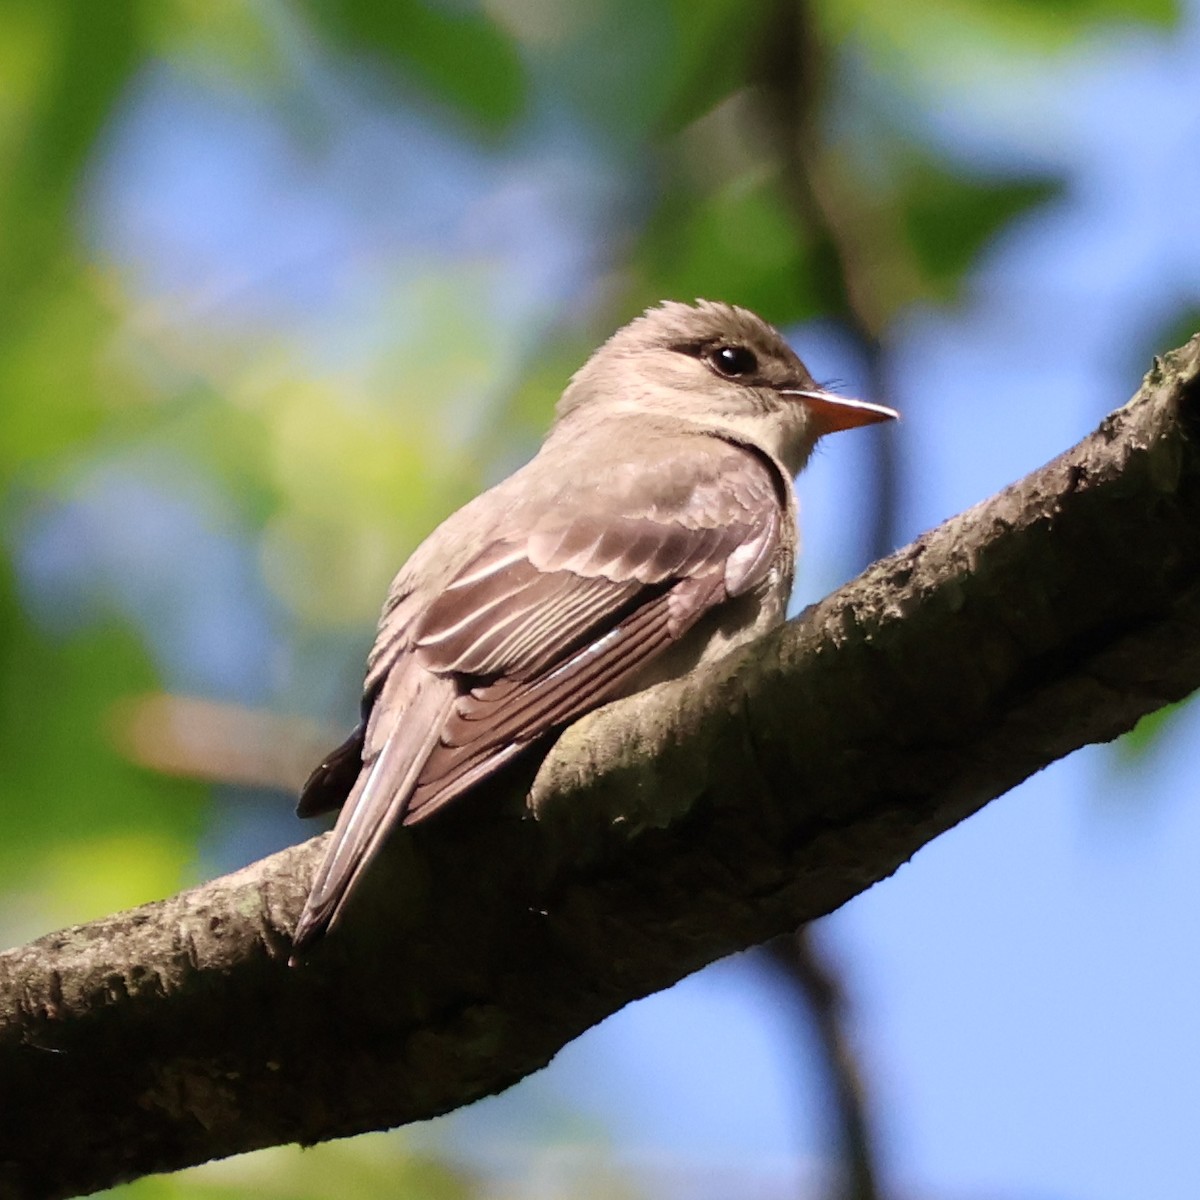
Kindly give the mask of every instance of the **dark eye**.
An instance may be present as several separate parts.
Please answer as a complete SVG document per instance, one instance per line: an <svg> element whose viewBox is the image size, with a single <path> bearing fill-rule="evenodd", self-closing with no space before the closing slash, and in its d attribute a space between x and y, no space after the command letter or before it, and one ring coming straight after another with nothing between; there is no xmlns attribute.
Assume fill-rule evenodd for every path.
<svg viewBox="0 0 1200 1200"><path fill-rule="evenodd" d="M721 375L731 378L738 378L753 374L758 368L757 358L753 352L744 346L736 345L724 345L714 348L710 353L710 362Z"/></svg>

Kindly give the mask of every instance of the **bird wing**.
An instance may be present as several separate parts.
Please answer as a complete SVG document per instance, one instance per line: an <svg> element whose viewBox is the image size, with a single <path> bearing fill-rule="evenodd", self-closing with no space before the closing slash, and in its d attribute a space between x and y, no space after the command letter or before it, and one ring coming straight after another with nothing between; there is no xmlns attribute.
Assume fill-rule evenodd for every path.
<svg viewBox="0 0 1200 1200"><path fill-rule="evenodd" d="M788 484L774 461L746 447L709 437L680 437L657 444L653 467L619 464L593 478L570 481L525 529L501 526L430 601L414 612L405 584L398 585L383 618L368 672L365 726L316 770L301 802L301 811L320 811L334 778L346 779L354 745L361 744L362 768L344 803L330 849L314 884L296 939L314 937L335 918L352 887L394 824L423 819L544 735L618 694L648 663L681 638L705 612L761 582L780 552Z"/></svg>

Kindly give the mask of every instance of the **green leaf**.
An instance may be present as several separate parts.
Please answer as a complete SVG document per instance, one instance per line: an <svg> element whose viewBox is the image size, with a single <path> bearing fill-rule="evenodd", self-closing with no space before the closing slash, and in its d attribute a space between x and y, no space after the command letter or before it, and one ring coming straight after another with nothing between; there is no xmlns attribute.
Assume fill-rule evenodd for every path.
<svg viewBox="0 0 1200 1200"><path fill-rule="evenodd" d="M1156 748L1174 725L1184 709L1195 697L1188 697L1183 700L1166 706L1146 715L1130 730L1117 741L1116 746L1122 757L1129 762L1139 761Z"/></svg>
<svg viewBox="0 0 1200 1200"><path fill-rule="evenodd" d="M1060 195L1062 184L1054 178L1037 178L1006 180L984 180L957 173L923 155L905 162L898 201L901 208L903 227L929 290L941 299L951 299L979 253L1010 221Z"/></svg>
<svg viewBox="0 0 1200 1200"><path fill-rule="evenodd" d="M466 1171L429 1155L409 1151L401 1134L376 1133L302 1148L298 1146L275 1147L163 1176L151 1176L100 1194L108 1200L241 1200L252 1195L259 1200L325 1200L333 1195L394 1200L468 1200L484 1191Z"/></svg>
<svg viewBox="0 0 1200 1200"><path fill-rule="evenodd" d="M12 589L10 576L0 567L0 760L6 765L0 781L0 876L7 885L52 901L61 920L82 920L178 890L202 825L207 788L157 775L132 765L118 749L113 734L114 713L120 700L157 686L156 676L139 641L127 631L113 625L94 627L61 641L38 632L28 621Z"/></svg>
<svg viewBox="0 0 1200 1200"><path fill-rule="evenodd" d="M901 0L817 0L816 17L825 35L866 50L876 65L919 81L921 75L940 70L961 76L976 63L993 63L1004 53L1019 55L1055 53L1076 47L1080 38L1105 24L1124 26L1134 22L1163 26L1177 23L1180 8L1175 0L936 0L914 5Z"/></svg>
<svg viewBox="0 0 1200 1200"><path fill-rule="evenodd" d="M66 243L76 183L99 133L144 51L138 0L107 0L102 4L78 3L74 0L25 0L0 9L0 44L16 43L20 76L13 109L5 112L6 128L0 150L0 325L10 333L14 318L30 315L22 292L40 287L47 275L57 267Z"/></svg>
<svg viewBox="0 0 1200 1200"><path fill-rule="evenodd" d="M664 133L677 131L703 115L744 85L752 51L760 34L763 13L767 6L761 3L746 4L743 0L671 0L678 34L670 79L670 94L662 124Z"/></svg>
<svg viewBox="0 0 1200 1200"><path fill-rule="evenodd" d="M523 111L526 98L525 76L514 42L500 27L478 13L416 0L304 0L301 7L309 13L317 27L354 52L372 51L401 65L416 80L475 119L487 130L500 131L510 126Z"/></svg>
<svg viewBox="0 0 1200 1200"><path fill-rule="evenodd" d="M639 0L594 0L586 4L564 4L558 30L552 39L537 47L534 65L542 90L564 108L573 110L580 119L629 154L643 153L647 134L656 127L670 103L677 77L680 48L680 26L667 5Z"/></svg>
<svg viewBox="0 0 1200 1200"><path fill-rule="evenodd" d="M641 244L637 264L638 280L633 301L648 304L667 297L687 301L697 298L718 299L743 305L782 325L804 319L820 309L815 277L810 261L810 249L784 207L772 180L765 172L750 172L704 198L682 192L666 199Z"/></svg>
<svg viewBox="0 0 1200 1200"><path fill-rule="evenodd" d="M1119 349L1121 377L1127 380L1130 387L1136 386L1137 382L1151 367L1154 356L1163 354L1184 344L1200 332L1200 305L1181 300L1180 308L1150 330L1148 334L1143 334Z"/></svg>

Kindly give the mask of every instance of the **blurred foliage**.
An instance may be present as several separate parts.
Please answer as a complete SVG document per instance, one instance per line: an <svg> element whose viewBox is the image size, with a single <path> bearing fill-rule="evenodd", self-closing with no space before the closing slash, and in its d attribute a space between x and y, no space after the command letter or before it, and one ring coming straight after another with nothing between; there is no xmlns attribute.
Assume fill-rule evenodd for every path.
<svg viewBox="0 0 1200 1200"><path fill-rule="evenodd" d="M104 5L82 5L67 0L9 0L0 11L5 35L0 56L5 120L0 142L0 267L0 325L7 331L32 313L28 303L33 294L64 285L72 244L70 225L79 174L132 73L146 51L139 23L140 4L135 0L116 0Z"/></svg>
<svg viewBox="0 0 1200 1200"><path fill-rule="evenodd" d="M932 160L914 155L908 163L897 207L929 296L945 300L955 300L969 268L982 248L1002 229L1017 217L1056 197L1060 190L1056 181L1048 179L1004 180L986 181L954 173Z"/></svg>
<svg viewBox="0 0 1200 1200"><path fill-rule="evenodd" d="M918 6L874 0L817 0L807 8L820 58L809 81L814 112L782 114L784 142L769 130L756 90L760 55L782 5L721 0L482 0L170 1L2 0L0 14L0 755L1 938L16 940L170 891L202 872L234 866L256 848L223 843L208 788L151 774L124 760L110 731L123 699L150 689L183 687L348 721L359 668L345 653L348 631L365 641L390 573L439 516L529 453L567 376L598 337L656 298L707 296L748 304L784 325L818 315L850 321L834 246L852 225L863 242L860 263L891 318L912 304L953 303L977 256L1011 223L1059 194L1060 181L1031 171L982 174L924 141L921 117L987 62L1061 52L1106 22L1169 22L1176 10L1167 0L938 0ZM471 1195L475 1185L438 1163L341 1146L286 1159L273 1155L118 1190L128 1196ZM172 143L204 126L152 111L167 79L210 97L214 138L237 116L248 143L237 168L256 181L266 158L291 172L261 204L264 228L311 216L316 250L301 238L300 267L320 266L323 231L354 227L358 240L332 241L344 274L310 291L292 260L258 259L243 279L232 238L245 193L209 148ZM145 488L108 516L133 543L89 589L90 564L106 551L104 528L49 519L95 499L96 477L151 478L195 523L173 523ZM413 230L387 236L389 157L403 150L418 193ZM801 133L805 166L822 172L841 202L821 219L787 184ZM232 279L207 290L186 272L192 235L211 226ZM573 247L555 294L518 301L559 238ZM514 210L531 254L506 259L495 213ZM179 615L221 598L236 620L203 627ZM152 174L156 164L195 162L201 183ZM282 797L274 817L281 839L303 837ZM153 270L121 253L120 217ZM211 541L207 559L179 540L193 527ZM221 670L178 666L216 658L233 646Z"/></svg>
<svg viewBox="0 0 1200 1200"><path fill-rule="evenodd" d="M1178 7L1174 0L1057 0L1047 3L1016 0L982 3L977 0L937 0L917 6L898 0L823 0L814 6L820 14L828 37L859 42L872 54L900 73L911 74L933 70L954 73L963 68L977 68L982 62L1007 53L1020 56L1066 50L1105 22L1169 23L1177 19Z"/></svg>
<svg viewBox="0 0 1200 1200"><path fill-rule="evenodd" d="M803 231L797 229L772 178L747 171L706 196L684 187L665 198L643 236L638 263L640 270L635 307L650 305L660 296L728 299L782 322L802 320L821 311L817 296L812 295L811 252Z"/></svg>
<svg viewBox="0 0 1200 1200"><path fill-rule="evenodd" d="M1146 364L1152 355L1161 355L1183 345L1200 331L1200 305L1189 303L1180 309L1172 312L1171 318L1164 326L1154 329L1146 344L1129 350L1131 359L1129 373L1147 369Z"/></svg>
<svg viewBox="0 0 1200 1200"><path fill-rule="evenodd" d="M1182 711L1193 702L1194 696L1181 701L1166 705L1145 716L1130 730L1119 739L1117 745L1125 761L1131 764L1141 760L1160 743L1169 728L1175 725Z"/></svg>
<svg viewBox="0 0 1200 1200"><path fill-rule="evenodd" d="M262 1200L326 1200L333 1196L366 1196L413 1197L422 1200L469 1200L480 1193L472 1177L426 1155L409 1153L396 1135L376 1135L304 1149L297 1147L276 1148L169 1175L151 1177L102 1193L113 1200L240 1200L251 1195Z"/></svg>
<svg viewBox="0 0 1200 1200"><path fill-rule="evenodd" d="M302 0L301 9L309 15L315 29L341 44L347 51L379 60L392 60L406 71L417 91L424 90L451 103L486 128L497 132L511 125L521 113L525 101L526 85L516 46L505 30L482 13L463 6L440 6L416 0L396 0L384 5L367 0Z"/></svg>
<svg viewBox="0 0 1200 1200"><path fill-rule="evenodd" d="M145 648L132 630L104 621L64 639L48 640L23 620L11 591L0 589L0 618L5 635L0 683L0 761L4 761L4 836L0 838L0 877L17 892L40 885L60 922L91 919L178 886L201 828L200 789L188 783L154 777L130 764L118 753L109 732L114 702L148 688L156 679ZM75 865L70 873L59 866L66 861ZM126 853L130 845L140 848L137 855ZM110 861L105 860L105 848L113 850Z"/></svg>

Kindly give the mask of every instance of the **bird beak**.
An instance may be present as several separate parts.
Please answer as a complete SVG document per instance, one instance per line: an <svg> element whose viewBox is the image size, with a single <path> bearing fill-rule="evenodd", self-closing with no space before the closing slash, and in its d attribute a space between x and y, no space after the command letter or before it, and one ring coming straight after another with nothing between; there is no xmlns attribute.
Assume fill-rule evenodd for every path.
<svg viewBox="0 0 1200 1200"><path fill-rule="evenodd" d="M780 389L780 394L800 398L815 419L819 434L823 434L898 419L901 414L895 409L866 401L839 396L822 390Z"/></svg>

